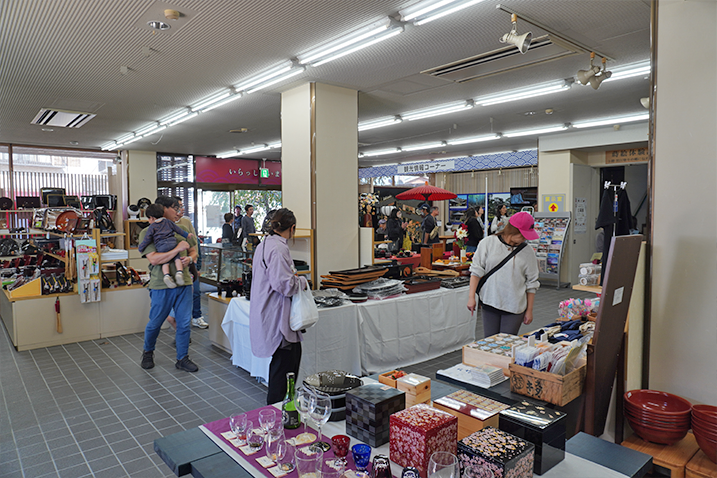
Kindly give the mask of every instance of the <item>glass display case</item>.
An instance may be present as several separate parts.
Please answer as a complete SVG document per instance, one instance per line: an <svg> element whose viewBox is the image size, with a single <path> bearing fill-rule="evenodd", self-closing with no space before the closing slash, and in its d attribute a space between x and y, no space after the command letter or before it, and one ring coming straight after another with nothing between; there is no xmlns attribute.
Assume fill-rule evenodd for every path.
<svg viewBox="0 0 717 478"><path fill-rule="evenodd" d="M251 270L251 265L246 263L247 259L250 259L253 253L250 251L244 251L239 245L233 244L227 244L214 243L210 244L200 244L202 256L202 267L200 271L200 281L216 286L219 282L226 280L233 280L242 277L242 272Z"/></svg>

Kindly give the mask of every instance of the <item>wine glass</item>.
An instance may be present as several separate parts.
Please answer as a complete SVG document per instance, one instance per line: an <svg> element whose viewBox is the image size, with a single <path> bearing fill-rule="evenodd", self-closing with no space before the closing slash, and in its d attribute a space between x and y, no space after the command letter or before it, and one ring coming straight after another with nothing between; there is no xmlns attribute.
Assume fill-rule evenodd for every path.
<svg viewBox="0 0 717 478"><path fill-rule="evenodd" d="M241 414L232 415L230 418L230 428L236 437L238 441L240 446L246 445L247 416L246 413L239 413Z"/></svg>
<svg viewBox="0 0 717 478"><path fill-rule="evenodd" d="M301 417L301 419L304 425L304 434L307 430L307 417L309 413L310 409L311 398L314 392L310 389L302 386L296 390L295 399L295 406Z"/></svg>
<svg viewBox="0 0 717 478"><path fill-rule="evenodd" d="M276 413L274 409L263 409L265 410L260 410L259 415L259 424L266 434L269 430L275 426L276 417Z"/></svg>
<svg viewBox="0 0 717 478"><path fill-rule="evenodd" d="M454 454L447 452L436 452L431 455L429 462L427 473L427 478L458 478L459 474L458 469L458 462L457 458Z"/></svg>
<svg viewBox="0 0 717 478"><path fill-rule="evenodd" d="M312 420L314 420L318 427L319 437L319 442L316 443L323 449L330 449L330 445L327 443L322 441L322 436L321 429L323 425L327 423L332 412L332 406L331 397L327 394L322 392L316 391L311 399L309 413Z"/></svg>

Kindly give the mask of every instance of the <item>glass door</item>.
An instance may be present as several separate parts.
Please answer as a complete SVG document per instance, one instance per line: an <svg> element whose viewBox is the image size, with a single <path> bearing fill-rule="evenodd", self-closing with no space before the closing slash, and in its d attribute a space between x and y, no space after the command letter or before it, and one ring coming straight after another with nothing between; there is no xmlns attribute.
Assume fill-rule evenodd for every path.
<svg viewBox="0 0 717 478"><path fill-rule="evenodd" d="M206 237L208 242L215 243L221 240L222 232L222 225L225 223L224 218L224 214L228 212L233 212L231 200L232 196L232 192L228 191L217 191L203 190L199 189L197 194L198 202L197 208L198 220L198 234Z"/></svg>

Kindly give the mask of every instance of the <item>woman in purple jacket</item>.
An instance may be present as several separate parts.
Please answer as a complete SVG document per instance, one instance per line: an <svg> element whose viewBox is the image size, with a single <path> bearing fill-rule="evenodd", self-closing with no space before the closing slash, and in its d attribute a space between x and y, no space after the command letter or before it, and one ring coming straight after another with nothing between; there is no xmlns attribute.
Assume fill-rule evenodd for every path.
<svg viewBox="0 0 717 478"><path fill-rule="evenodd" d="M282 400L286 392L286 373L291 372L298 376L301 354L302 333L291 331L289 323L291 304L291 297L307 287L306 279L297 275L290 253L287 242L295 234L296 220L293 211L283 208L276 211L271 221L270 235L256 248L253 258L250 308L250 333L252 352L256 357L272 357L270 365L267 404L272 404Z"/></svg>

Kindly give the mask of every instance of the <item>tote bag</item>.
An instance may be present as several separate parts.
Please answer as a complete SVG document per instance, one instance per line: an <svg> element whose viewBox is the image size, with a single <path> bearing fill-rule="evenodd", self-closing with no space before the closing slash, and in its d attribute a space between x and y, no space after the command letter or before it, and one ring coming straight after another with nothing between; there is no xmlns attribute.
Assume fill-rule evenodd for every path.
<svg viewBox="0 0 717 478"><path fill-rule="evenodd" d="M310 288L301 291L292 297L290 313L290 328L294 331L299 331L313 326L318 320L318 309L315 303Z"/></svg>

